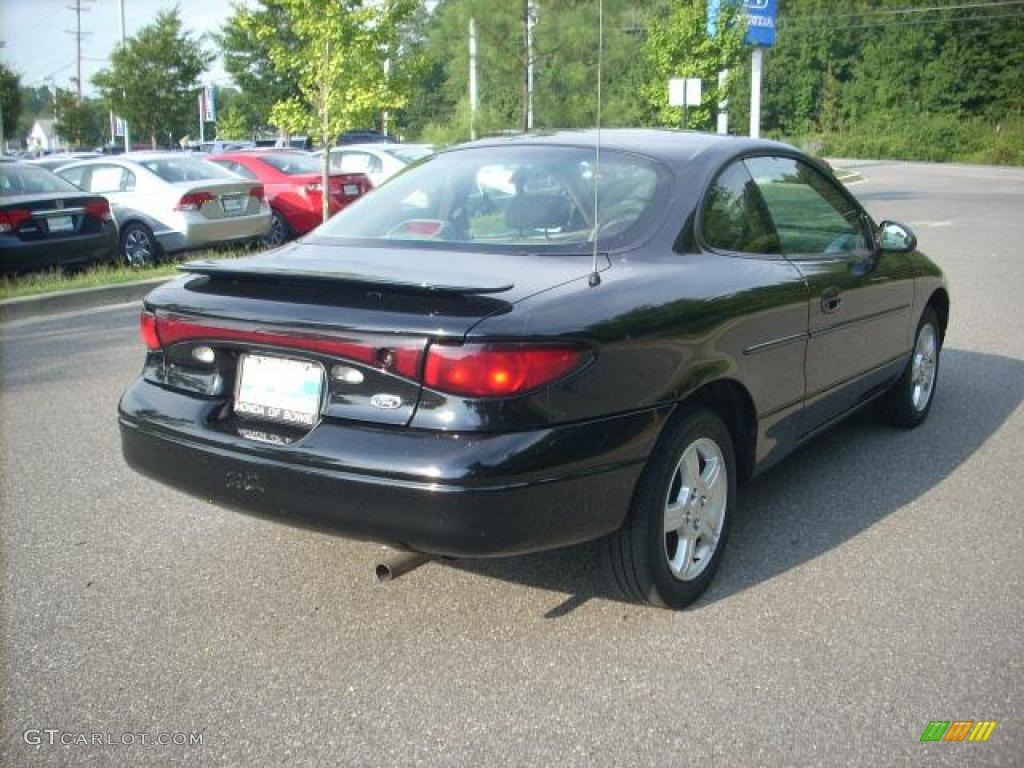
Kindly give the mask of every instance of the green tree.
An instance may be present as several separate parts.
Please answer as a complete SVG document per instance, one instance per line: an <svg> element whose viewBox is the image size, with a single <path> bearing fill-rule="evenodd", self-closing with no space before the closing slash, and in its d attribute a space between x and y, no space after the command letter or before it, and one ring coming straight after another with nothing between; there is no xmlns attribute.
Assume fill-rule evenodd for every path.
<svg viewBox="0 0 1024 768"><path fill-rule="evenodd" d="M22 110L22 93L19 75L0 63L0 113L3 123L3 134L5 142L8 137L15 133ZM0 147L0 151L4 151L6 147Z"/></svg>
<svg viewBox="0 0 1024 768"><path fill-rule="evenodd" d="M395 88L396 81L385 74L384 62L397 39L398 26L416 8L413 0L389 0L367 5L360 0L278 0L283 16L276 21L289 31L283 33L280 26L270 24L266 17L250 16L242 21L248 32L266 46L275 70L298 83L298 91L276 101L271 110L270 122L289 132L316 135L325 150L329 150L335 138L345 131L365 124L380 110L399 108L405 97ZM325 193L328 187L329 151L324 152L322 185ZM329 199L327 193L322 195L324 221L329 217Z"/></svg>
<svg viewBox="0 0 1024 768"><path fill-rule="evenodd" d="M274 104L287 98L298 90L299 84L294 71L276 68L269 52L273 43L289 46L297 45L286 6L282 0L256 0L255 4L233 6L232 13L216 38L222 50L224 67L240 90L237 107L251 133L270 125L269 116ZM276 35L272 37L259 32L268 29L276 29Z"/></svg>
<svg viewBox="0 0 1024 768"><path fill-rule="evenodd" d="M736 78L737 66L743 58L746 24L733 6L723 4L713 37L707 34L707 4L701 0L671 0L667 18L649 28L646 49L655 76L646 86L647 95L663 124L678 125L682 122L682 107L671 107L668 103L668 80L676 78L699 77L703 82L701 106L689 109L689 125L705 128L709 126L718 102L727 97ZM718 72L728 69L730 76L723 91L718 85Z"/></svg>
<svg viewBox="0 0 1024 768"><path fill-rule="evenodd" d="M220 113L216 128L218 139L236 140L249 138L250 134L249 128L243 112L236 104Z"/></svg>
<svg viewBox="0 0 1024 768"><path fill-rule="evenodd" d="M56 133L65 138L74 147L95 146L103 142L106 125L106 112L101 102L91 99L84 99L79 102L75 93L64 89L57 89L55 111L56 116L55 129Z"/></svg>
<svg viewBox="0 0 1024 768"><path fill-rule="evenodd" d="M149 136L153 147L157 147L157 136L169 133L179 135L186 132L195 114L199 78L215 56L203 48L201 41L183 28L178 9L158 13L155 21L142 29L121 48L116 49L111 56L111 67L96 74L93 78L105 101L113 111L128 120L134 132Z"/></svg>

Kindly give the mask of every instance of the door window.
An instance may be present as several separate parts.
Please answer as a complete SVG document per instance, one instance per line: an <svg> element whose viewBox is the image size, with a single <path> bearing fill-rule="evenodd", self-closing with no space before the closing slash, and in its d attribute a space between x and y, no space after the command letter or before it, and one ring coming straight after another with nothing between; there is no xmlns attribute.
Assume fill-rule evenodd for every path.
<svg viewBox="0 0 1024 768"><path fill-rule="evenodd" d="M748 157L744 162L759 191L770 214L784 254L788 256L842 256L868 251L864 225L859 209L833 183L807 164L788 157Z"/></svg>
<svg viewBox="0 0 1024 768"><path fill-rule="evenodd" d="M96 165L91 167L91 172L88 183L88 191L98 194L108 194L122 192L129 192L135 190L135 177L133 173L126 169L119 166L107 165Z"/></svg>
<svg viewBox="0 0 1024 768"><path fill-rule="evenodd" d="M756 185L742 162L735 162L716 178L709 191L701 222L702 238L707 245L717 250L742 253L771 255L780 253L780 244Z"/></svg>
<svg viewBox="0 0 1024 768"><path fill-rule="evenodd" d="M335 165L334 156L340 156L335 167L342 172L351 173L361 172L366 173L380 172L383 168L382 161L378 158L366 152L348 151L343 151L332 156L332 165Z"/></svg>

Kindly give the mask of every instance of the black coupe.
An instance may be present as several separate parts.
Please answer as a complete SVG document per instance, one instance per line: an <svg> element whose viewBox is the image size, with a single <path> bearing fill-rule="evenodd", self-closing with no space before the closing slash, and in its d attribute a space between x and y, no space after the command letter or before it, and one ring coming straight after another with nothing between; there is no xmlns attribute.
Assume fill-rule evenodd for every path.
<svg viewBox="0 0 1024 768"><path fill-rule="evenodd" d="M188 263L187 275L149 294L140 324L148 352L141 378L125 392L119 409L126 461L148 476L227 506L437 556L478 557L524 553L605 536L607 564L628 596L660 606L684 607L706 588L719 562L735 509L737 485L871 400L897 427L914 427L926 419L933 400L950 301L943 277L904 225L874 222L825 166L783 144L692 133L626 130L603 132L599 154L593 132L503 138L462 145L419 162L294 244L258 256Z"/></svg>

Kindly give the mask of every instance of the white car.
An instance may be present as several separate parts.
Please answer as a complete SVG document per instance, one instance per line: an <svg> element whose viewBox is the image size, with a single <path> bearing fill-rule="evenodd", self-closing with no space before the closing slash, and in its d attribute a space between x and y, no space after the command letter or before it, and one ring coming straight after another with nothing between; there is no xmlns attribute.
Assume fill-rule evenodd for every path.
<svg viewBox="0 0 1024 768"><path fill-rule="evenodd" d="M84 190L107 197L119 231L121 252L128 265L143 266L154 263L163 254L225 242L255 239L266 234L270 227L271 211L259 182L240 178L219 166L188 153L166 152L135 152L72 163L59 169L57 174Z"/></svg>
<svg viewBox="0 0 1024 768"><path fill-rule="evenodd" d="M433 154L434 148L429 144L374 143L372 144L352 144L335 147L330 150L330 163L332 171L347 173L364 173L376 187L414 161ZM313 154L319 158L324 150L320 150Z"/></svg>

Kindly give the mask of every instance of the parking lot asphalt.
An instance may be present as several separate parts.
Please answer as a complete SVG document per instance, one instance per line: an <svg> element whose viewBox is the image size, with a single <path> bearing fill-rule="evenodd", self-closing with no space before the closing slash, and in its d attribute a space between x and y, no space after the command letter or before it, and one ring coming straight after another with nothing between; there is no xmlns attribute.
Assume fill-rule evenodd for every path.
<svg viewBox="0 0 1024 768"><path fill-rule="evenodd" d="M875 216L908 222L952 281L952 316L931 420L915 432L894 432L865 412L821 437L744 488L723 566L708 594L690 611L674 614L617 600L590 545L522 558L428 565L387 586L375 584L372 570L379 548L245 517L158 486L128 471L120 455L115 416L117 398L142 365L134 306L0 326L0 526L3 592L0 766L276 766L1003 765L1024 765L1024 310L1024 169L846 161L866 179L851 187ZM930 720L996 720L987 743L920 743ZM202 745L151 745L162 734L201 734Z"/></svg>

